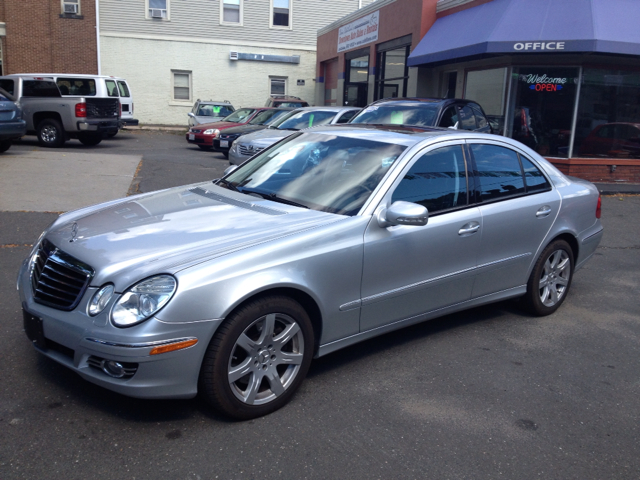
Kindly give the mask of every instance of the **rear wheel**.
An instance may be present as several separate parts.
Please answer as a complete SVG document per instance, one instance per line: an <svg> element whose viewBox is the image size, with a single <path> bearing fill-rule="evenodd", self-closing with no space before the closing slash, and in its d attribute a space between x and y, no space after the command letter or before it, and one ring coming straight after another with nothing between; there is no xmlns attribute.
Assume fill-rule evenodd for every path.
<svg viewBox="0 0 640 480"><path fill-rule="evenodd" d="M78 137L78 139L83 145L90 146L94 146L99 144L102 140L102 136L99 134L83 134Z"/></svg>
<svg viewBox="0 0 640 480"><path fill-rule="evenodd" d="M65 133L61 123L55 119L45 119L38 124L37 129L37 134L40 145L50 148L54 148L63 146L66 140Z"/></svg>
<svg viewBox="0 0 640 480"><path fill-rule="evenodd" d="M0 141L0 153L7 151L11 146L12 143L11 140L2 140L4 141Z"/></svg>
<svg viewBox="0 0 640 480"><path fill-rule="evenodd" d="M567 296L571 284L574 266L573 250L565 240L556 240L546 247L538 259L535 265L527 284L527 292L524 299L528 310L537 315L541 316L548 315L556 311L564 301Z"/></svg>
<svg viewBox="0 0 640 480"><path fill-rule="evenodd" d="M284 406L292 397L306 375L313 355L314 341L313 329L308 314L300 305L289 297L272 296L251 301L231 315L225 323L219 327L206 352L200 375L200 391L211 405L228 416L240 419L250 419L268 414Z"/></svg>

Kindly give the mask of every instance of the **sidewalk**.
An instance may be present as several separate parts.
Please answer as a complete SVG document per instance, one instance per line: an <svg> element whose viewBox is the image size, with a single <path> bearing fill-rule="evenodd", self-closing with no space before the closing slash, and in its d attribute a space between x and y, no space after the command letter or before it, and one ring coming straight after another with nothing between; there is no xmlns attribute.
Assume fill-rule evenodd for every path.
<svg viewBox="0 0 640 480"><path fill-rule="evenodd" d="M172 125L158 125L142 124L144 125L131 126L127 126L122 130L126 131L128 130L132 131L141 130L160 131L181 132L186 132L189 128L188 126Z"/></svg>
<svg viewBox="0 0 640 480"><path fill-rule="evenodd" d="M640 195L640 184L624 183L598 183L594 182L594 183L602 195L610 195L623 194Z"/></svg>

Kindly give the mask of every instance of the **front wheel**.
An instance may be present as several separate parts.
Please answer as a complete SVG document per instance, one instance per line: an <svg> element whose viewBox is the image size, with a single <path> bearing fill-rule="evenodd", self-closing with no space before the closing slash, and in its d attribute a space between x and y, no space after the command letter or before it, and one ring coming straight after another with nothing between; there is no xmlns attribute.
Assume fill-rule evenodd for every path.
<svg viewBox="0 0 640 480"><path fill-rule="evenodd" d="M40 145L51 148L60 147L65 143L66 139L64 130L62 125L57 119L45 119L38 124L37 129L37 134Z"/></svg>
<svg viewBox="0 0 640 480"><path fill-rule="evenodd" d="M99 144L102 140L102 136L99 134L86 134L78 136L78 140L84 145L89 146L94 146Z"/></svg>
<svg viewBox="0 0 640 480"><path fill-rule="evenodd" d="M308 314L299 304L289 297L271 296L252 301L233 313L224 324L220 326L209 346L204 358L200 374L200 391L211 405L228 416L244 420L266 415L284 406L291 398L306 376L312 358L314 346L314 333Z"/></svg>
<svg viewBox="0 0 640 480"><path fill-rule="evenodd" d="M527 292L525 296L525 302L528 309L533 313L540 316L548 315L556 311L566 298L571 284L574 266L574 259L572 249L565 240L556 240L545 248L535 265L527 284Z"/></svg>

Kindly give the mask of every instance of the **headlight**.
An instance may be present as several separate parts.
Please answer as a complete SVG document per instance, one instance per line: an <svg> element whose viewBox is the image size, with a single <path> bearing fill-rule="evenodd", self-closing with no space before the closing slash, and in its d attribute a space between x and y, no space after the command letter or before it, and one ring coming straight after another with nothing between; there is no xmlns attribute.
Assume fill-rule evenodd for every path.
<svg viewBox="0 0 640 480"><path fill-rule="evenodd" d="M102 312L112 297L114 293L114 285L108 284L99 289L94 295L91 300L88 307L88 312L90 316L95 316Z"/></svg>
<svg viewBox="0 0 640 480"><path fill-rule="evenodd" d="M215 139L216 136L217 138L220 133L221 132L217 129L208 129L203 132L203 133L209 135L213 135Z"/></svg>
<svg viewBox="0 0 640 480"><path fill-rule="evenodd" d="M119 327L126 327L134 325L147 319L159 311L163 306L167 304L175 292L177 285L176 281L171 275L160 275L145 280L135 285L124 293L115 305L111 313L111 317L113 324Z"/></svg>

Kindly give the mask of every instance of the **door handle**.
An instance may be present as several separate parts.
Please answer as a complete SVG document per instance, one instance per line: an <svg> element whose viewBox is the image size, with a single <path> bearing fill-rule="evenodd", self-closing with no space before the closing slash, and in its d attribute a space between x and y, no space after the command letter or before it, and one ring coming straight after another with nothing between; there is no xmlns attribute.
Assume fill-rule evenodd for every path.
<svg viewBox="0 0 640 480"><path fill-rule="evenodd" d="M545 205L545 206L542 207L538 209L538 210L536 213L536 217L541 218L543 218L547 216L551 213L551 207Z"/></svg>
<svg viewBox="0 0 640 480"><path fill-rule="evenodd" d="M477 222L470 222L462 226L458 233L458 234L462 236L465 235L470 235L477 232L480 228L480 224Z"/></svg>

